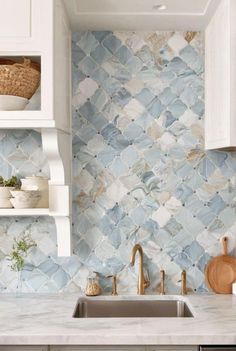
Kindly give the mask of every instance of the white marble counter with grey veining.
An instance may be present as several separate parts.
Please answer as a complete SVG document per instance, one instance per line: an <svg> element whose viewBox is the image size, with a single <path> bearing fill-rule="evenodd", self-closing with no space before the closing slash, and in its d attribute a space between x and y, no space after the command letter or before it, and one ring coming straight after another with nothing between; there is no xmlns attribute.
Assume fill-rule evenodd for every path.
<svg viewBox="0 0 236 351"><path fill-rule="evenodd" d="M72 317L77 300L79 296L75 294L26 294L16 298L15 295L1 294L0 305L0 345L29 344L47 344L54 345L58 344L69 345L144 345L173 344L177 345L215 344L236 344L236 296L228 295L189 295L185 297L177 297L186 301L194 314L194 318L123 318L117 319L93 318L81 319ZM164 296L152 295L140 298L151 299L176 298L176 296ZM121 297L108 297L112 299Z"/></svg>

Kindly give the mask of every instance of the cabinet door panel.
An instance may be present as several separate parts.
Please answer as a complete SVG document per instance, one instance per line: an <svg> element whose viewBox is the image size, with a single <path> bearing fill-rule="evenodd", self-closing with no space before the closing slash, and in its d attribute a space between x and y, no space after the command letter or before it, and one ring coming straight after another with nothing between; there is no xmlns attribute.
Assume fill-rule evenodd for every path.
<svg viewBox="0 0 236 351"><path fill-rule="evenodd" d="M229 149L236 146L236 105L235 101L236 89L236 24L235 20L236 12L236 1L232 0L221 0L205 31L205 149L207 150L228 148Z"/></svg>
<svg viewBox="0 0 236 351"><path fill-rule="evenodd" d="M148 346L146 351L198 351L198 346L185 346L173 345L165 346L160 345L156 346Z"/></svg>
<svg viewBox="0 0 236 351"><path fill-rule="evenodd" d="M146 350L145 346L51 346L50 349L50 351L144 351Z"/></svg>
<svg viewBox="0 0 236 351"><path fill-rule="evenodd" d="M26 345L28 346L0 346L0 351L48 351L48 346L30 346Z"/></svg>
<svg viewBox="0 0 236 351"><path fill-rule="evenodd" d="M206 30L205 39L206 50L205 57L205 110L206 114L205 123L205 147L208 149L218 145L227 145L229 142L230 118L230 96L229 92L230 86L230 67L229 63L230 43L230 34L228 31L228 11L226 3L222 2L211 21Z"/></svg>
<svg viewBox="0 0 236 351"><path fill-rule="evenodd" d="M52 22L53 0L0 0L0 42L1 52L6 52L5 56L11 56L12 51L16 56L24 52L32 51L32 52L36 51L38 53L43 50L50 50L51 47L50 40L52 40L52 32L53 24Z"/></svg>
<svg viewBox="0 0 236 351"><path fill-rule="evenodd" d="M22 0L18 1L12 0L0 0L0 9L1 7L0 16L0 37L7 38L15 37L16 38L23 37L21 38L31 37L31 0Z"/></svg>

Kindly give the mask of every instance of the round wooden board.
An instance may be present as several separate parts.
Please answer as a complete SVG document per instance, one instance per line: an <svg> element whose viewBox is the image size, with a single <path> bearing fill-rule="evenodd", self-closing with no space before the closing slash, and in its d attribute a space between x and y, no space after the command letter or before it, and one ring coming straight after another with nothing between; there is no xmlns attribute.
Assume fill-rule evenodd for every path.
<svg viewBox="0 0 236 351"><path fill-rule="evenodd" d="M228 255L223 255L214 258L209 262L206 268L205 272L206 280L210 288L215 292L221 294L232 294L232 283L236 281L236 258Z"/></svg>

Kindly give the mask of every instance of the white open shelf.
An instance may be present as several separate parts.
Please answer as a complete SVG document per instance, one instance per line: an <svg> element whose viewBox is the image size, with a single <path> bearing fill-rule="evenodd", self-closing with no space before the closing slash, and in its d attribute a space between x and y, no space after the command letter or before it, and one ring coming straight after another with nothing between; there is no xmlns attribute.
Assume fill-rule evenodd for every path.
<svg viewBox="0 0 236 351"><path fill-rule="evenodd" d="M0 33L0 57L22 61L23 56L41 63L41 72L40 87L34 97L40 94L39 105L35 99L36 104L28 105L25 110L15 111L0 111L0 129L35 129L41 133L42 141L42 149L47 158L50 171L49 192L49 208L11 209L0 209L0 216L54 216L57 234L58 256L71 256L71 167L72 163L71 116L71 32L63 0L34 0L25 2L27 8L21 7L19 12L3 10L4 16L0 27L6 30ZM18 6L18 0L12 0L12 6ZM25 23L29 23L27 32ZM14 26L8 25L14 22Z"/></svg>
<svg viewBox="0 0 236 351"><path fill-rule="evenodd" d="M62 212L52 211L51 212L49 208L26 208L22 209L10 208L0 208L0 217L3 216L47 216L58 217L69 216L69 213Z"/></svg>
<svg viewBox="0 0 236 351"><path fill-rule="evenodd" d="M23 111L17 112L17 116L14 118L7 118L13 115L7 111L4 115L4 119L1 118L1 112L0 115L0 122L1 128L6 129L32 129L51 128L55 128L55 120L37 119L38 118L32 119L26 119L22 118L23 114L22 112L27 113L31 112L29 111ZM33 110L32 115L33 115L37 114Z"/></svg>
<svg viewBox="0 0 236 351"><path fill-rule="evenodd" d="M55 211L50 212L49 208L34 208L20 209L10 208L8 209L0 209L0 217L23 216L27 217L30 216L50 216L54 217L55 223L57 230L57 248L58 256L70 256L71 252L71 240L70 236L71 230L71 221L70 216L66 215L62 212L53 212Z"/></svg>
<svg viewBox="0 0 236 351"><path fill-rule="evenodd" d="M47 208L27 208L23 209L9 208L0 208L0 216L42 216L49 215L49 209Z"/></svg>

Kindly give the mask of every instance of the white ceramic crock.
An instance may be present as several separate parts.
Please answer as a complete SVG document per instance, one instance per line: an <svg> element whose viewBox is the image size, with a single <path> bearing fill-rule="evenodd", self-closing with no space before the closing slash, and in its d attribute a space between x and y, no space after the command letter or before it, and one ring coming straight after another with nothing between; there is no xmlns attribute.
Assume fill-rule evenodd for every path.
<svg viewBox="0 0 236 351"><path fill-rule="evenodd" d="M21 179L22 186L21 187L22 190L39 190L41 195L41 197L39 201L36 206L38 208L47 208L49 207L48 190L48 178L43 177L39 176L33 176L35 175Z"/></svg>
<svg viewBox="0 0 236 351"><path fill-rule="evenodd" d="M14 187L0 187L0 208L11 208L13 207L10 201L11 195L10 191L14 190Z"/></svg>

